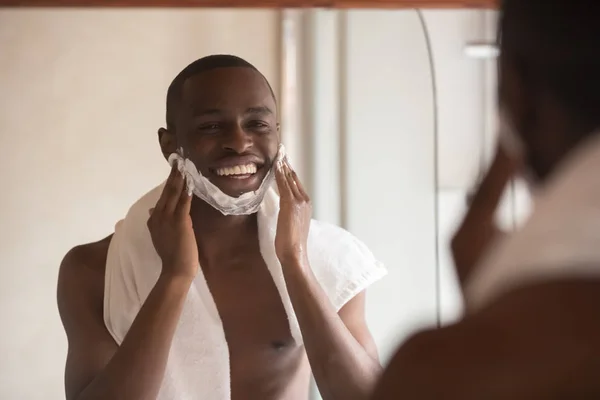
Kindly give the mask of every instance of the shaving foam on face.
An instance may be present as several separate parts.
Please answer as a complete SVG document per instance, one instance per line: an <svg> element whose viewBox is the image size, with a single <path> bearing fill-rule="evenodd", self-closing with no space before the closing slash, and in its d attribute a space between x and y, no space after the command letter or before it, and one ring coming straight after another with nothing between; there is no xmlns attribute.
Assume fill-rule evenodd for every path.
<svg viewBox="0 0 600 400"><path fill-rule="evenodd" d="M177 168L185 177L187 189L190 196L192 193L219 211L224 215L248 215L256 213L259 209L267 190L272 186L275 179L275 168L285 157L285 147L280 143L276 157L271 168L263 180L259 188L255 191L244 193L238 197L229 196L223 192L207 178L203 176L190 159L184 158L182 148L178 152L170 155L168 160L171 167L177 162Z"/></svg>

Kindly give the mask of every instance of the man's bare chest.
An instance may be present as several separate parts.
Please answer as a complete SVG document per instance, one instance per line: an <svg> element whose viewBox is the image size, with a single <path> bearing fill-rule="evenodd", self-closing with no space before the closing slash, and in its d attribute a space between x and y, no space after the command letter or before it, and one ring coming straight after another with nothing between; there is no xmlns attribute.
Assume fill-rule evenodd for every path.
<svg viewBox="0 0 600 400"><path fill-rule="evenodd" d="M279 351L287 347L294 345L289 326L287 315L278 290L268 269L260 256L247 257L246 262L238 262L234 265L226 265L220 269L207 270L204 274L221 318L229 346L231 351L245 352L247 348L261 348Z"/></svg>
<svg viewBox="0 0 600 400"><path fill-rule="evenodd" d="M290 385L297 385L301 381L300 387L307 388L310 371L303 346L297 345L292 337L287 316L280 295L266 266L262 259L248 258L252 265L227 266L218 271L210 270L204 273L221 318L230 353L232 389L239 388L249 392L262 393L263 398L276 398L266 394L265 390L277 392L287 392Z"/></svg>

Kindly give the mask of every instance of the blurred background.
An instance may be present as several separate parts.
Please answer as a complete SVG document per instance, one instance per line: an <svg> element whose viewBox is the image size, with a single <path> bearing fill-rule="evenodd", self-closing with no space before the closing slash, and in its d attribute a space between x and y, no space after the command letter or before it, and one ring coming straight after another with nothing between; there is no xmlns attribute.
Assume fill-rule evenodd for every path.
<svg viewBox="0 0 600 400"><path fill-rule="evenodd" d="M0 176L3 193L0 210L0 335L0 399L64 399L63 376L67 346L56 304L57 271L62 258L72 246L105 238L135 200L166 177L169 169L158 148L157 131L164 123L166 89L177 73L190 62L207 54L226 53L242 56L263 71L279 97L283 141L314 202L315 217L341 225L366 242L389 269L389 276L368 291L368 321L385 364L398 344L417 329L453 322L461 314L462 304L446 244L466 207L465 197L492 156L496 130L495 60L496 12L480 10L392 10L98 9L0 9L0 142L3 153ZM519 181L508 190L498 218L507 230L515 226L529 211L529 198Z"/></svg>

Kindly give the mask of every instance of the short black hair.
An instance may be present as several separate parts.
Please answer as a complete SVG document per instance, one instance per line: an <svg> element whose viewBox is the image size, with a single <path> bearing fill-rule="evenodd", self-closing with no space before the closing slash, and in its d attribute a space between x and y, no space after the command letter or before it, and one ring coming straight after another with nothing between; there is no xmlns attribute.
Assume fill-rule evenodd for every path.
<svg viewBox="0 0 600 400"><path fill-rule="evenodd" d="M277 99L268 81L256 67L242 58L233 55L221 54L217 54L201 58L191 63L182 70L174 79L168 88L166 102L166 123L168 129L172 129L174 125L174 117L176 109L182 96L183 86L187 79L200 73L220 68L229 68L234 67L249 68L259 73L265 80L274 99Z"/></svg>
<svg viewBox="0 0 600 400"><path fill-rule="evenodd" d="M506 53L524 75L524 79L527 83L549 92L574 116L591 125L600 126L600 0L503 0L499 28L499 40L502 53Z"/></svg>

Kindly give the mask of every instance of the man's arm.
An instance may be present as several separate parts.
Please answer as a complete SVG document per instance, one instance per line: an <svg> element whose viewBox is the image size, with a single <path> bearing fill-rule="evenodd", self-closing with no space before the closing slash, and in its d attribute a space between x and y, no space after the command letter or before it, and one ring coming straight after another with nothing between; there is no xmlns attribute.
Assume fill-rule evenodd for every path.
<svg viewBox="0 0 600 400"><path fill-rule="evenodd" d="M66 256L61 266L58 287L58 300L59 310L68 339L69 347L65 375L66 397L69 400L105 399L144 400L156 398L161 385L172 339L191 281L182 279L161 277L144 304L120 347L116 344L106 328L102 316L102 303L95 300L90 291L90 285L86 283L86 260L81 258L76 248Z"/></svg>
<svg viewBox="0 0 600 400"><path fill-rule="evenodd" d="M450 245L460 286L462 287L475 269L492 242L503 234L496 226L495 215L501 199L516 170L516 162L510 159L501 147L498 147L494 158L488 170L474 193L470 194L468 199L469 207L460 225L453 235Z"/></svg>
<svg viewBox="0 0 600 400"><path fill-rule="evenodd" d="M190 287L198 271L198 257L196 241L190 216L191 196L187 194L184 178L174 166L161 195L147 222L153 244L162 261L161 275L142 306L121 344L118 348L104 326L102 310L103 288L95 291L95 298L86 290L94 288L82 273L88 266L105 263L108 246L97 252L87 255L78 247L67 254L61 266L58 288L58 305L69 343L69 351L66 369L66 389L68 399L152 400L156 398L161 386L172 341ZM102 283L105 276L103 272L99 278Z"/></svg>
<svg viewBox="0 0 600 400"><path fill-rule="evenodd" d="M306 252L308 233L310 228L312 211L310 201L297 176L286 163L278 165L276 177L280 195L280 207L275 245L275 250L280 261L289 295L297 317L310 364L322 397L326 400L341 399L346 400L367 399L381 371L373 340L366 326L364 318L364 293L359 295L345 305L339 315L313 274Z"/></svg>
<svg viewBox="0 0 600 400"><path fill-rule="evenodd" d="M422 332L409 339L399 350L386 370L372 399L376 400L409 399L512 400L600 398L600 382L595 375L600 365L600 321L592 316L597 314L597 306L600 302L600 280L567 280L520 288L506 295L487 308L453 325L440 329Z"/></svg>
<svg viewBox="0 0 600 400"><path fill-rule="evenodd" d="M381 373L381 367L379 363L376 345L366 325L364 313L365 307L365 292L361 293L351 300L337 313L326 294L317 281L308 264L300 265L292 262L282 266L291 301L296 313L310 364L321 395L325 400L336 399L350 400L355 399L367 399Z"/></svg>

